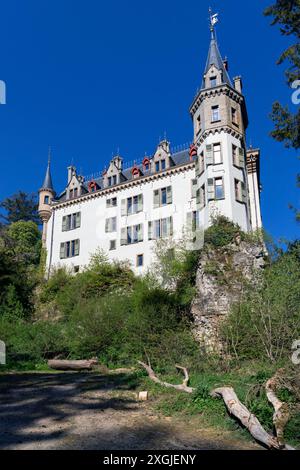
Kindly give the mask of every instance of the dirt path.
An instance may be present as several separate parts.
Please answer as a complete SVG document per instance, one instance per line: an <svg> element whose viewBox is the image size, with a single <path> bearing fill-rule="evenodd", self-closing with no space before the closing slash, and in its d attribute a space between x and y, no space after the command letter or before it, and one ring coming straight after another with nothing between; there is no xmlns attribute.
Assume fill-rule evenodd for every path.
<svg viewBox="0 0 300 470"><path fill-rule="evenodd" d="M175 419L160 417L151 408L151 402L143 403L136 402L134 393L128 390L124 376L101 376L94 374L79 374L65 373L63 374L21 374L0 376L0 449L63 449L106 450L154 449L165 450L212 449L256 449L255 445L234 439L231 434L208 429L198 430Z"/></svg>

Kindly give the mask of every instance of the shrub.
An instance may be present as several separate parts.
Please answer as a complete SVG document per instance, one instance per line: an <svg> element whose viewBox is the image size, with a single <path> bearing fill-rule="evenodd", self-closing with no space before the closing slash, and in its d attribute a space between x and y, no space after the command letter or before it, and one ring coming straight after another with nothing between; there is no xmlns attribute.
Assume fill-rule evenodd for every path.
<svg viewBox="0 0 300 470"><path fill-rule="evenodd" d="M207 229L204 236L205 244L209 245L216 248L220 248L228 245L234 242L237 235L241 235L244 239L244 235L239 226L235 224L228 219L224 216L218 216L213 219L213 225Z"/></svg>
<svg viewBox="0 0 300 470"><path fill-rule="evenodd" d="M289 359L292 344L294 339L299 337L300 331L300 267L298 251L292 248L278 258L275 262L264 270L261 288L247 289L243 301L233 307L231 313L224 324L223 333L230 351L238 358L254 358L263 357L272 362Z"/></svg>

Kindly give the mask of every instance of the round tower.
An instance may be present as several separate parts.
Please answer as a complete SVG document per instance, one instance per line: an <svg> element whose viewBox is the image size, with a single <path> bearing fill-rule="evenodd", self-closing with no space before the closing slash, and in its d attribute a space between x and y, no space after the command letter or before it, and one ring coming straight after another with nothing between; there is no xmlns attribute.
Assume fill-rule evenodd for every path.
<svg viewBox="0 0 300 470"><path fill-rule="evenodd" d="M53 186L51 175L50 166L50 159L49 157L45 178L42 186L39 191L39 203L38 212L41 219L43 223L42 242L44 248L46 246L47 236L47 226L48 222L51 217L52 213L51 203L55 196L55 192Z"/></svg>

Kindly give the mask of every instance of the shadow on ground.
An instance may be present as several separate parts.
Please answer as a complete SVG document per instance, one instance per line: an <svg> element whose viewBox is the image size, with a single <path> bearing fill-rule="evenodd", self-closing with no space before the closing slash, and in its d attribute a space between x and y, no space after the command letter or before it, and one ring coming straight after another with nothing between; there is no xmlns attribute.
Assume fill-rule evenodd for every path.
<svg viewBox="0 0 300 470"><path fill-rule="evenodd" d="M0 376L0 449L73 449L92 450L169 449L220 449L249 448L248 444L205 437L205 431L201 434L169 422L153 413L147 405L136 402L133 394L126 386L126 377L122 374L117 376L82 373L63 373L61 374L11 374Z"/></svg>

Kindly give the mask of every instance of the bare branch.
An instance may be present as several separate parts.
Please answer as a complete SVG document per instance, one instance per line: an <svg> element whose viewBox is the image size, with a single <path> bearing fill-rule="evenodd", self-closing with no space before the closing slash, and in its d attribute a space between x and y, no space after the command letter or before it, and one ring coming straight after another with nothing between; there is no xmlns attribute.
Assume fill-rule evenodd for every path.
<svg viewBox="0 0 300 470"><path fill-rule="evenodd" d="M273 421L276 432L277 439L279 446L281 449L285 448L284 430L290 418L290 414L288 405L279 400L275 393L275 391L279 384L279 376L282 371L283 370L279 370L275 375L275 376L268 380L265 387L268 400L273 406L275 411L273 417Z"/></svg>
<svg viewBox="0 0 300 470"><path fill-rule="evenodd" d="M215 389L211 394L212 397L221 397L224 401L227 408L230 414L237 418L248 430L253 437L259 442L263 444L270 449L276 449L295 450L289 446L285 446L282 448L279 444L277 439L266 431L262 426L258 419L240 402L233 388L229 387L225 387L223 388Z"/></svg>
<svg viewBox="0 0 300 470"><path fill-rule="evenodd" d="M140 361L138 361L138 362L147 372L150 379L154 382L165 387L170 388L176 389L176 390L185 392L186 393L192 394L195 390L194 388L188 386L189 379L189 375L187 369L183 367L179 366L176 366L176 368L182 370L184 374L185 377L182 384L178 385L171 384L163 381L158 378L150 365L148 365Z"/></svg>

